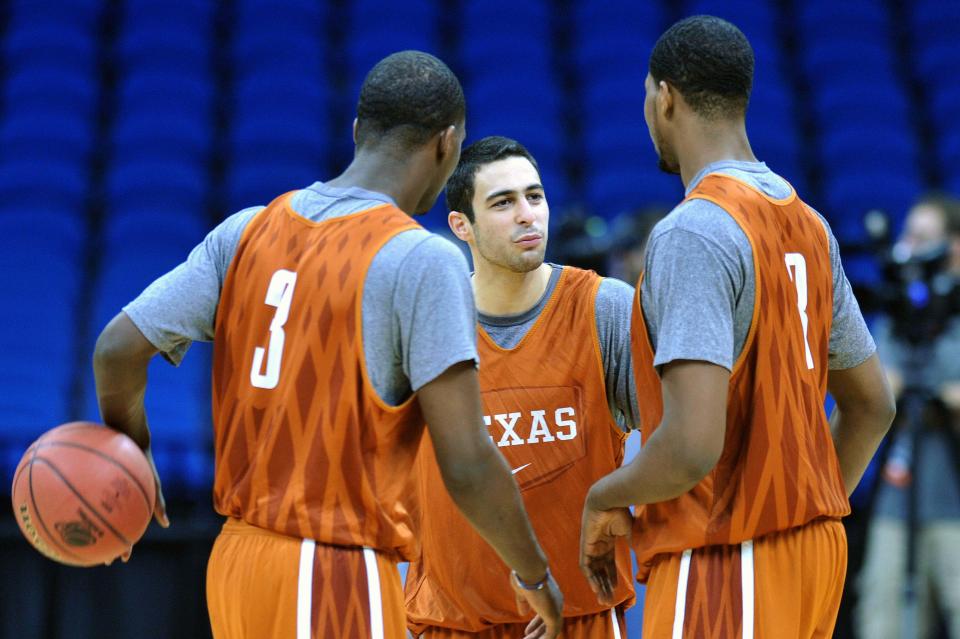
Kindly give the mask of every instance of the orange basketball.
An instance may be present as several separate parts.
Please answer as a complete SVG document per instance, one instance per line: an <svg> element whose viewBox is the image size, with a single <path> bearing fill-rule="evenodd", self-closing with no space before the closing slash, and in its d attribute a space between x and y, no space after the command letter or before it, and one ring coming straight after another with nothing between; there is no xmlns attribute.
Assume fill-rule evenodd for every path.
<svg viewBox="0 0 960 639"><path fill-rule="evenodd" d="M95 423L74 422L59 426L47 432L32 444L21 459L14 476L12 492L13 507L17 521L25 537L44 555L63 564L78 566L98 565L116 559L141 538L151 520L156 497L155 482L146 456L128 436Z"/></svg>

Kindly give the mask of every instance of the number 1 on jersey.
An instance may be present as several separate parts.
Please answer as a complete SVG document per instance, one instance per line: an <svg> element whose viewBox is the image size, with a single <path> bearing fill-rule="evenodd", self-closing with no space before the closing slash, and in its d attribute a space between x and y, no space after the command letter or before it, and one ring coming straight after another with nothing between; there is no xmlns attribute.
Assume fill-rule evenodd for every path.
<svg viewBox="0 0 960 639"><path fill-rule="evenodd" d="M814 362L808 340L808 324L807 305L808 301L806 261L803 255L799 253L788 253L784 255L788 273L797 290L797 304L802 326L804 340L807 369L814 369Z"/></svg>
<svg viewBox="0 0 960 639"><path fill-rule="evenodd" d="M270 337L268 348L259 347L255 348L250 377L251 384L256 388L273 389L278 385L285 338L283 327L287 321L297 276L296 272L280 269L274 273L268 286L265 303L277 309L270 325ZM265 352L267 356L266 371L261 373Z"/></svg>

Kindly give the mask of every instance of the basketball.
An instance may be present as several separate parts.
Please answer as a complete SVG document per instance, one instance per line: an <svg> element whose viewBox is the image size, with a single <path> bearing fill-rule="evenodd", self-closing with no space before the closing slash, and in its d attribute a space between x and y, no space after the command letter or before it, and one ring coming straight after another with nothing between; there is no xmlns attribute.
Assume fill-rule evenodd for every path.
<svg viewBox="0 0 960 639"><path fill-rule="evenodd" d="M156 497L154 477L145 455L130 437L111 429L91 422L73 422L56 427L45 433L28 448L15 471L12 490L13 509L20 528L27 540L42 554L60 563L73 566L92 566L115 560L141 538L151 520Z"/></svg>

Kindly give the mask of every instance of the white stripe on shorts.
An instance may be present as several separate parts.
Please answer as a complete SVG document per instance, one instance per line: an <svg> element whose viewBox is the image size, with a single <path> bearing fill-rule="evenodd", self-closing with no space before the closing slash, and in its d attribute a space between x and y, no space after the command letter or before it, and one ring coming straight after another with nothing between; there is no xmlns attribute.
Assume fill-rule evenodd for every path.
<svg viewBox="0 0 960 639"><path fill-rule="evenodd" d="M752 540L747 540L741 544L741 569L743 626L742 639L753 639L754 635L754 567L753 544Z"/></svg>
<svg viewBox="0 0 960 639"><path fill-rule="evenodd" d="M617 612L616 608L611 608L610 611L613 624L613 639L622 639Z"/></svg>
<svg viewBox="0 0 960 639"><path fill-rule="evenodd" d="M692 550L684 550L681 556L681 560L678 580L673 631L672 635L673 639L682 639L685 613L686 596Z"/></svg>
<svg viewBox="0 0 960 639"><path fill-rule="evenodd" d="M376 554L373 549L365 547L363 550L366 570L370 610L370 626L372 639L384 639L384 631L381 590L378 563Z"/></svg>
<svg viewBox="0 0 960 639"><path fill-rule="evenodd" d="M312 603L313 569L315 550L315 541L308 539L304 539L301 544L298 580L297 619L297 639L311 639Z"/></svg>

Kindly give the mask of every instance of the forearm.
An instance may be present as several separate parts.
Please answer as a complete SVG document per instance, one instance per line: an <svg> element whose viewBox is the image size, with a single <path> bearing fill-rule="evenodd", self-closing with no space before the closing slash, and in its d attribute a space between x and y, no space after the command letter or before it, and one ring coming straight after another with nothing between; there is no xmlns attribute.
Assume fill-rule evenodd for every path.
<svg viewBox="0 0 960 639"><path fill-rule="evenodd" d="M644 445L633 461L597 481L592 488L588 497L594 509L601 510L660 502L676 498L689 491L705 477L712 465L699 463L688 458L683 449L672 441L667 430L660 427Z"/></svg>
<svg viewBox="0 0 960 639"><path fill-rule="evenodd" d="M536 582L542 578L547 568L547 561L530 525L516 484L503 457L491 446L468 465L469 471L461 473L457 478L444 478L448 491L462 513L479 533L511 568L515 570L525 582Z"/></svg>
<svg viewBox="0 0 960 639"><path fill-rule="evenodd" d="M847 496L853 493L892 422L892 415L872 415L866 412L842 411L838 406L830 417L832 435Z"/></svg>
<svg viewBox="0 0 960 639"><path fill-rule="evenodd" d="M110 323L100 336L95 347L93 364L99 408L105 425L128 435L143 449L149 448L150 438L144 405L148 363L155 351L125 315L121 314ZM137 331L136 335L131 334L131 330Z"/></svg>

